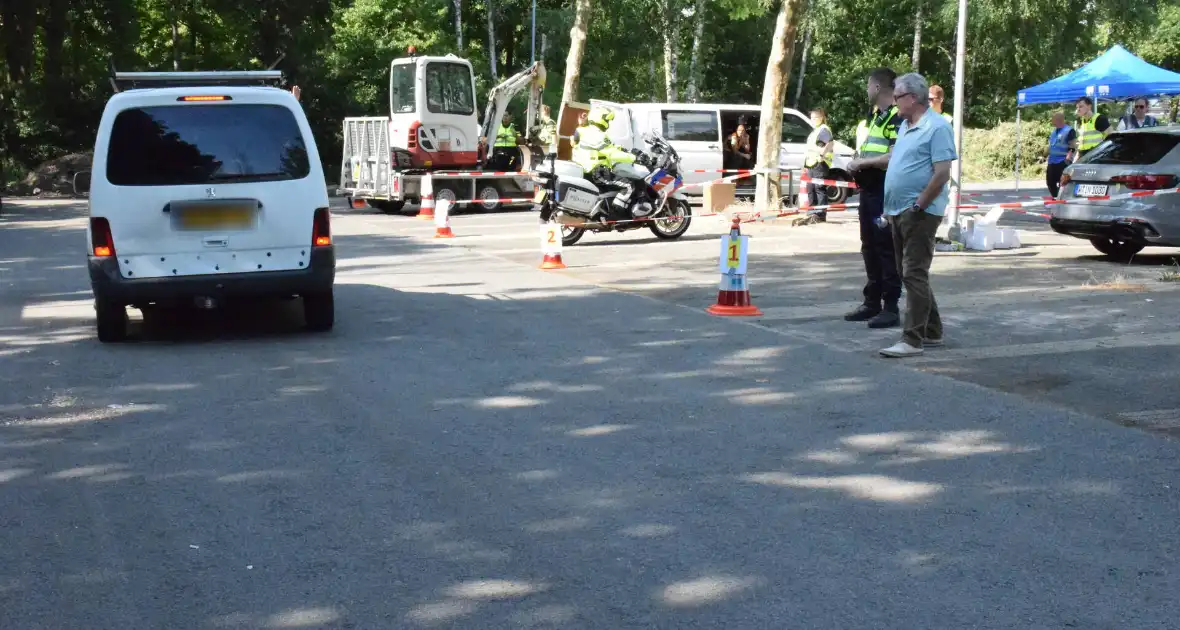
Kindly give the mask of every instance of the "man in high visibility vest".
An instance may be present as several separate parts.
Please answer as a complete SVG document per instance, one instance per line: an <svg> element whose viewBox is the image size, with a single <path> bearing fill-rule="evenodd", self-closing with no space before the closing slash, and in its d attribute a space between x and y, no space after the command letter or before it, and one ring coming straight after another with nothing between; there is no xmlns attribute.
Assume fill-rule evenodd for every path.
<svg viewBox="0 0 1180 630"><path fill-rule="evenodd" d="M928 96L930 103L930 108L943 117L949 123L953 124L953 117L948 113L943 112L943 106L945 98L945 91L940 85L934 85L929 88Z"/></svg>
<svg viewBox="0 0 1180 630"><path fill-rule="evenodd" d="M587 119L587 125L577 129L574 138L573 161L582 167L590 181L602 188L613 188L621 191L610 201L616 210L626 210L634 189L631 181L614 173L613 169L615 165L635 163L635 155L614 143L607 133L610 121L614 119L614 113L608 109L598 107L591 110ZM644 216L637 204L632 208L635 218Z"/></svg>
<svg viewBox="0 0 1180 630"><path fill-rule="evenodd" d="M821 108L815 108L809 113L814 128L806 141L807 151L803 165L808 169L808 174L812 179L821 180L827 178L833 163L834 136L828 124L825 110ZM822 193L823 184L809 183L807 192L809 202L812 207L825 205L828 200L826 195ZM826 211L822 210L814 213L815 220L821 222L826 221Z"/></svg>
<svg viewBox="0 0 1180 630"><path fill-rule="evenodd" d="M516 170L521 157L517 145L517 133L512 122L512 115L506 111L498 128L493 150L493 159L491 163L496 170Z"/></svg>
<svg viewBox="0 0 1180 630"><path fill-rule="evenodd" d="M1049 137L1049 153L1046 171L1046 183L1052 197L1057 198L1060 187L1060 181L1065 168L1072 162L1075 151L1072 147L1076 145L1077 135L1076 131L1065 122L1065 114L1059 111L1052 115L1052 124L1054 128Z"/></svg>
<svg viewBox="0 0 1180 630"><path fill-rule="evenodd" d="M878 68L869 75L867 82L867 96L873 106L864 140L857 146L857 157L848 164L858 186L860 198L858 212L862 253L867 279L863 292L863 303L844 317L848 321L867 321L870 328L886 328L900 325L899 304L901 293L901 282L896 264L892 233L887 222L883 220L885 175L901 122L893 98L893 92L896 73L888 68Z"/></svg>
<svg viewBox="0 0 1180 630"><path fill-rule="evenodd" d="M1083 96L1077 100L1075 108L1077 118L1074 128L1078 136L1070 148L1077 149L1074 160L1097 146L1112 129L1107 117L1101 114L1095 115L1093 99L1088 96Z"/></svg>

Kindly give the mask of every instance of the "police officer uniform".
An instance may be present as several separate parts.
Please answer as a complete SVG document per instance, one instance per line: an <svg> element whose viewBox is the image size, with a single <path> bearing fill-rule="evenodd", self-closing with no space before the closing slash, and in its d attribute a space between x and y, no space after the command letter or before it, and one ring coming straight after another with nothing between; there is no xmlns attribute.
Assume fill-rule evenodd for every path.
<svg viewBox="0 0 1180 630"><path fill-rule="evenodd" d="M1052 197L1056 198L1059 192L1061 176L1071 160L1071 152L1070 143L1076 139L1077 135L1075 130L1066 123L1059 129L1054 129L1051 133L1049 139L1049 153L1046 171L1046 183Z"/></svg>
<svg viewBox="0 0 1180 630"><path fill-rule="evenodd" d="M808 170L808 175L813 179L826 179L833 164L833 154L824 150L825 145L833 139L832 131L826 123L822 123L814 128L806 141L807 151L805 158L804 165ZM820 206L827 202L826 194L821 204L820 194L821 184L811 183L808 187L808 198L811 206ZM822 221L826 216L826 212L822 211L816 214Z"/></svg>
<svg viewBox="0 0 1180 630"><path fill-rule="evenodd" d="M577 129L574 136L573 160L585 171L589 180L599 186L619 189L620 193L612 199L612 205L619 210L625 210L633 193L633 187L630 181L613 173L613 167L618 164L635 163L635 155L621 148L612 141L607 132L610 122L614 117L613 111L597 109L590 112L586 125Z"/></svg>
<svg viewBox="0 0 1180 630"><path fill-rule="evenodd" d="M883 216L885 169L864 167L857 170L854 176L859 192L858 213L862 254L867 278L863 293L865 302L844 317L849 321L870 321L870 327L879 320L882 326L896 324L902 287L896 263L891 230L878 224L878 220ZM871 159L888 153L896 142L901 119L894 104L883 112L875 106L864 123L863 138L857 149L858 157Z"/></svg>

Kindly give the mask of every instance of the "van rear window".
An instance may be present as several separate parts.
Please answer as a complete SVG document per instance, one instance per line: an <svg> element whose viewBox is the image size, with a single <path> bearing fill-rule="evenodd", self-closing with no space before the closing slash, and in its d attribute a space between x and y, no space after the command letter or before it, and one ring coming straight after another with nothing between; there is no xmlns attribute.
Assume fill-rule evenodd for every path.
<svg viewBox="0 0 1180 630"><path fill-rule="evenodd" d="M1111 164L1144 165L1155 164L1180 143L1180 135L1152 133L1129 133L1110 136L1079 162L1090 164Z"/></svg>
<svg viewBox="0 0 1180 630"><path fill-rule="evenodd" d="M281 105L249 104L203 104L132 108L120 112L113 123L106 165L108 182L121 186L159 186L238 182L264 182L302 179L310 173L308 154L301 131L291 110Z"/></svg>

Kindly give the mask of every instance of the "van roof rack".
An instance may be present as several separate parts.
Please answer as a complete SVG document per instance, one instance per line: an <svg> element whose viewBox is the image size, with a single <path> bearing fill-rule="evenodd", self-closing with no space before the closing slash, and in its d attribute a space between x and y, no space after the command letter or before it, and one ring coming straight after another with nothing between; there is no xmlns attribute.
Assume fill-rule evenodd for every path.
<svg viewBox="0 0 1180 630"><path fill-rule="evenodd" d="M109 65L111 85L116 93L130 89L177 87L244 85L270 86L281 87L283 80L282 70L233 71L120 72L116 70L112 61Z"/></svg>

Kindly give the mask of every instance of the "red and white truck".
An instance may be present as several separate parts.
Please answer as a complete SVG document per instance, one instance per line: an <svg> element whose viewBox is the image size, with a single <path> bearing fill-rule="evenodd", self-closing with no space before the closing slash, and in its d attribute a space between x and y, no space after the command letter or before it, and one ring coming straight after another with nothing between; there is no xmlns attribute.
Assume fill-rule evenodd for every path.
<svg viewBox="0 0 1180 630"><path fill-rule="evenodd" d="M423 178L430 174L434 199L471 204L478 210L493 211L505 206L530 204L535 184L526 171L542 156L542 148L531 135L545 82L545 69L540 61L495 87L489 94L482 125L477 113L474 71L469 61L451 54L443 56L418 56L411 47L408 56L391 62L389 81L389 116L377 117L349 117L343 123L343 152L338 192L388 213L400 212L407 202L420 202ZM486 171L496 133L511 99L525 89L529 90L526 120L516 130L526 137L517 171Z"/></svg>

